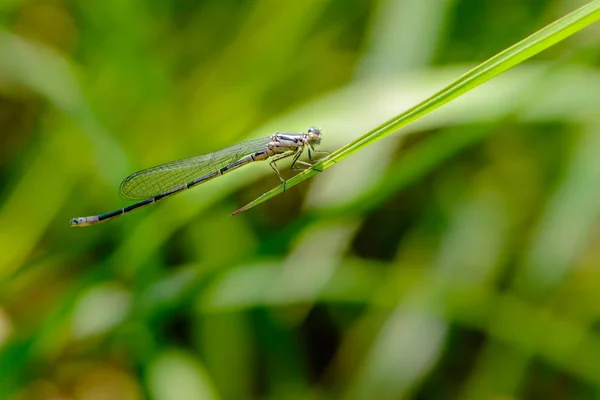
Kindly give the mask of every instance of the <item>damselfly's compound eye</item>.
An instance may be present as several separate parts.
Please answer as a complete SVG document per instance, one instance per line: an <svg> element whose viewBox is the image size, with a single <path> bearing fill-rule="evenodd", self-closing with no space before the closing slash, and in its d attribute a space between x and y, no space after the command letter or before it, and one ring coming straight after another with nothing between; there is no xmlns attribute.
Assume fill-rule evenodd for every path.
<svg viewBox="0 0 600 400"><path fill-rule="evenodd" d="M315 144L319 144L321 141L321 130L313 127L308 129L307 133L308 139L311 143Z"/></svg>

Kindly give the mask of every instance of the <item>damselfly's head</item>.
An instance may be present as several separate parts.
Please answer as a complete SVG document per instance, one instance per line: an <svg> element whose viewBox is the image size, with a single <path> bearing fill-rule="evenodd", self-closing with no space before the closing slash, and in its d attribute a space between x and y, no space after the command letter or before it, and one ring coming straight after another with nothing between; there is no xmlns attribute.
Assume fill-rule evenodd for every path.
<svg viewBox="0 0 600 400"><path fill-rule="evenodd" d="M313 145L319 145L322 139L321 132L321 130L317 128L312 127L308 129L307 134L307 138L309 143Z"/></svg>

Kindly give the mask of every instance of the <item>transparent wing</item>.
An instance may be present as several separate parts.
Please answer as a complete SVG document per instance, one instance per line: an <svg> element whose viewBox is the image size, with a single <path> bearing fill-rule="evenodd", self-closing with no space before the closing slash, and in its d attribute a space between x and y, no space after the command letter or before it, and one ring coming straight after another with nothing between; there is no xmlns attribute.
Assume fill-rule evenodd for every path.
<svg viewBox="0 0 600 400"><path fill-rule="evenodd" d="M134 173L125 179L121 184L119 194L123 199L132 200L141 200L159 195L172 190L196 179L214 172L245 156L265 149L270 137L246 141L238 144L209 154L200 155L189 158L166 163Z"/></svg>

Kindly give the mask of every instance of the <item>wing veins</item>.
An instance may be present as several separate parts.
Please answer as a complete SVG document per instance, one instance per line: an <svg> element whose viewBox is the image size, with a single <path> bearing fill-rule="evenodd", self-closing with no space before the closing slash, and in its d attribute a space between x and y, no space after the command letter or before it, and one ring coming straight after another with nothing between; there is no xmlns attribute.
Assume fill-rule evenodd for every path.
<svg viewBox="0 0 600 400"><path fill-rule="evenodd" d="M201 177L212 173L247 155L263 150L271 137L267 137L246 141L212 153L199 155L154 166L134 173L123 180L119 190L119 195L125 200L141 200L162 194L181 186Z"/></svg>

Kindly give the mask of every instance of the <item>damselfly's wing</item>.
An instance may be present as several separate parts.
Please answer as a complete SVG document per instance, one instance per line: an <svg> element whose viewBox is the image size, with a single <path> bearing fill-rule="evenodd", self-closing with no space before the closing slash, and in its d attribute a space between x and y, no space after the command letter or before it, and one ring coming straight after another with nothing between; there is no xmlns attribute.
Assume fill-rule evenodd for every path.
<svg viewBox="0 0 600 400"><path fill-rule="evenodd" d="M271 139L269 137L246 141L213 153L193 157L163 164L134 173L125 179L121 184L118 194L123 198L129 200L141 200L159 195L170 191L216 171L247 155L263 150Z"/></svg>

